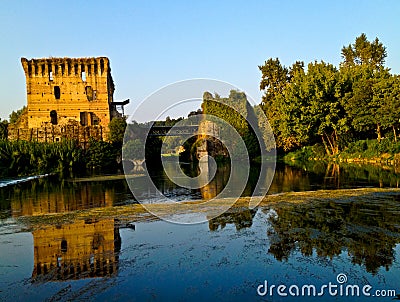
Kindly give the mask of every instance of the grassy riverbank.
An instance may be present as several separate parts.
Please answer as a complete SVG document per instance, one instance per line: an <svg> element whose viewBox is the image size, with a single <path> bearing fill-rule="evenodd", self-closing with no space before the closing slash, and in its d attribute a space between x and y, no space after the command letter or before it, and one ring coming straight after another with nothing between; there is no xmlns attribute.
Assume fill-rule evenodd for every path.
<svg viewBox="0 0 400 302"><path fill-rule="evenodd" d="M282 157L285 162L298 161L313 161L320 160L338 162L381 164L396 166L400 166L400 142L395 142L389 139L384 139L379 142L375 139L371 140L361 140L351 143L335 156L328 156L320 143L313 146L306 146L293 152L289 152Z"/></svg>

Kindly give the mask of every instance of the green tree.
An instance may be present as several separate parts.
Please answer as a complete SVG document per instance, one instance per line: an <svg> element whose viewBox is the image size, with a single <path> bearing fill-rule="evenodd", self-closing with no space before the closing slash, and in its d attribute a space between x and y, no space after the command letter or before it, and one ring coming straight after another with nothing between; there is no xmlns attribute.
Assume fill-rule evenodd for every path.
<svg viewBox="0 0 400 302"><path fill-rule="evenodd" d="M281 114L282 137L294 137L299 146L309 145L317 142L322 141L328 154L337 154L339 151L339 136L347 130L344 112L336 95L336 85L338 78L338 73L335 67L322 61L322 62L309 63L307 72L297 72L293 74L290 84L288 84L285 92L284 103Z"/></svg>
<svg viewBox="0 0 400 302"><path fill-rule="evenodd" d="M89 146L86 150L86 164L87 168L114 168L117 163L117 158L119 154L120 150L115 148L111 143L103 141L97 140L91 138L89 141Z"/></svg>
<svg viewBox="0 0 400 302"><path fill-rule="evenodd" d="M354 43L349 45L342 48L343 65L348 67L358 65L366 65L374 68L378 68L384 65L387 54L386 49L377 37L373 42L368 41L367 36L363 33L358 37L357 37Z"/></svg>
<svg viewBox="0 0 400 302"><path fill-rule="evenodd" d="M123 148L124 160L131 160L140 159L144 158L144 153L143 155L144 147L144 143L142 140L138 139L131 139L124 144Z"/></svg>
<svg viewBox="0 0 400 302"><path fill-rule="evenodd" d="M351 121L355 131L360 132L369 132L372 128L376 130L378 142L382 136L382 122L384 122L380 115L380 109L383 99L374 95L374 86L378 83L389 78L389 71L384 68L385 59L387 55L386 49L377 37L370 43L364 33L355 39L355 43L342 47L342 55L343 59L340 70L342 79L341 86L338 90L342 103L346 110L348 116Z"/></svg>
<svg viewBox="0 0 400 302"><path fill-rule="evenodd" d="M400 76L389 75L386 77L382 77L374 84L373 89L373 98L375 103L379 103L379 107L377 111L377 118L379 122L383 129L392 129L395 142L397 142L397 134L396 129L400 123Z"/></svg>
<svg viewBox="0 0 400 302"><path fill-rule="evenodd" d="M396 127L400 124L399 107L399 79L390 74L389 69L385 68L386 49L378 38L370 42L365 34L361 34L354 43L342 48L342 54L343 60L338 71L333 65L323 62L309 63L305 72L303 62L296 62L289 69L281 65L279 59L270 59L262 66L258 66L262 74L260 85L260 89L265 90L261 106L267 116L275 135L277 147L286 151L320 142L324 143L326 154L335 155L344 147L344 143L356 138L369 138L375 130L379 142L387 129L393 130L393 136L397 138Z"/></svg>
<svg viewBox="0 0 400 302"><path fill-rule="evenodd" d="M289 70L284 66L282 66L278 58L274 59L271 58L267 60L269 61L265 61L264 65L258 67L262 74L260 85L260 90L265 90L265 94L263 98L263 102L267 104L277 95L282 94L283 91L289 79Z"/></svg>
<svg viewBox="0 0 400 302"><path fill-rule="evenodd" d="M26 112L27 108L28 107L24 106L22 108L16 111L13 111L9 116L9 120L10 124L16 123L22 114Z"/></svg>
<svg viewBox="0 0 400 302"><path fill-rule="evenodd" d="M203 98L202 109L205 115L214 116L226 122L230 126L222 125L216 120L211 119L211 121L215 122L219 127L220 136L226 140L233 137L232 130L232 126L243 139L245 146L250 157L254 159L260 155L260 146L254 131L247 120L250 120L256 118L253 109L248 102L245 93L231 90L228 98L221 98L218 96L212 97L211 93L205 92ZM240 144L232 144L233 151L238 158L242 158L245 156L246 150L240 150Z"/></svg>
<svg viewBox="0 0 400 302"><path fill-rule="evenodd" d="M269 58L263 65L258 67L262 74L261 76L260 89L264 91L264 94L262 98L261 107L266 115L275 136L277 147L285 147L284 139L281 134L280 120L282 112L282 107L281 109L283 93L289 80L289 70L281 64L278 58L273 59Z"/></svg>
<svg viewBox="0 0 400 302"><path fill-rule="evenodd" d="M276 145L279 149L289 150L299 146L300 144L294 133L290 130L292 126L286 111L289 105L286 101L286 91L290 83L295 76L299 77L304 75L304 62L298 61L292 65L289 69L284 66L282 66L278 58L274 59L270 58L263 66L259 66L260 71L262 72L262 78L260 84L260 89L265 91L262 99L261 106L270 124L274 134L275 135ZM282 124L282 120L285 120L284 124Z"/></svg>
<svg viewBox="0 0 400 302"><path fill-rule="evenodd" d="M346 111L347 116L350 121L354 132L359 135L362 134L366 135L375 128L379 142L382 135L382 123L386 123L382 118L380 109L383 99L374 94L378 90L374 88L379 82L381 87L385 86L383 83L389 76L389 70L384 68L385 59L387 54L385 48L378 38L371 42L367 38L365 33L356 38L354 43L342 48L342 54L343 60L340 65L340 78L337 87L337 95Z"/></svg>
<svg viewBox="0 0 400 302"><path fill-rule="evenodd" d="M109 131L110 129L109 136L109 140L114 144L118 146L122 147L124 136L127 125L125 118L113 118L109 124Z"/></svg>
<svg viewBox="0 0 400 302"><path fill-rule="evenodd" d="M383 95L379 91L379 87L383 88L390 77L390 72L386 69L382 68L375 70L370 66L362 66L342 67L340 71L342 79L339 84L343 87L338 89L341 102L345 108L348 119L352 121L351 124L355 131L359 133L367 133L375 129L377 136L377 140L380 141L382 136L382 125L387 123L382 115L381 107L385 101Z"/></svg>

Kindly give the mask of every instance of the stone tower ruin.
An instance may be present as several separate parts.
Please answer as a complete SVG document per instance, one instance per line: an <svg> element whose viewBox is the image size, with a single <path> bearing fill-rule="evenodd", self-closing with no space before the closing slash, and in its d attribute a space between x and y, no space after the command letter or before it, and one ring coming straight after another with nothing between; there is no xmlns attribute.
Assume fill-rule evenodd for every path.
<svg viewBox="0 0 400 302"><path fill-rule="evenodd" d="M28 128L41 128L50 125L66 125L72 121L78 121L81 126L94 126L99 125L107 127L111 119L118 115L113 102L114 84L111 75L110 63L107 57L98 57L96 58L56 58L34 59L29 60L25 58L21 58L21 62L26 76Z"/></svg>
<svg viewBox="0 0 400 302"><path fill-rule="evenodd" d="M123 117L117 110L117 106L123 107L129 103L129 99L122 102L114 102L113 98L114 88L109 59L105 56L95 58L54 58L32 59L21 58L21 63L26 77L27 107L17 122L8 126L8 140L29 140L49 142L59 141L64 138L77 140L84 145L92 138L99 140L108 140L108 126L113 117Z"/></svg>

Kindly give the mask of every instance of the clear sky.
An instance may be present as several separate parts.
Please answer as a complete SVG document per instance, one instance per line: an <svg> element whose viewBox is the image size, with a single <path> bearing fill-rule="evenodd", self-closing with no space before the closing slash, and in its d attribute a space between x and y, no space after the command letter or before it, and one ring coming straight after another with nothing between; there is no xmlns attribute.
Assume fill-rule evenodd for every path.
<svg viewBox="0 0 400 302"><path fill-rule="evenodd" d="M240 88L259 102L262 96L259 90L260 73L257 67L270 57L278 57L287 67L297 60L303 60L306 64L315 60L323 60L337 66L341 59L341 47L354 42L355 38L364 32L370 41L376 37L386 46L388 55L386 64L396 74L400 74L400 0L373 1L363 0L267 1L166 1L139 0L127 1L34 1L2 0L0 6L0 35L1 39L0 74L0 118L7 118L11 111L19 109L26 104L25 78L19 58L106 56L110 58L113 78L116 85L115 100L131 99L131 109L150 94L163 86L176 81L193 78L211 78L229 82Z"/></svg>

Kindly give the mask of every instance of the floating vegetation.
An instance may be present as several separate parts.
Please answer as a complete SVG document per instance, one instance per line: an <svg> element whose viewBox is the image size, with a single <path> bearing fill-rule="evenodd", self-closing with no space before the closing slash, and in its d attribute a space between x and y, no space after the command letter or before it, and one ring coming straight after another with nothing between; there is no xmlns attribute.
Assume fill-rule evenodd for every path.
<svg viewBox="0 0 400 302"><path fill-rule="evenodd" d="M92 219L117 219L122 224L137 221L147 221L160 219L147 211L146 208L166 216L171 215L177 215L194 214L186 212L177 213L172 211L171 205L167 203L159 203L157 204L147 204L145 209L141 204L135 204L118 206L114 206L60 213L30 216L25 216L16 218L17 222L21 223L30 229L36 229L41 228L47 225L59 225L73 222L77 220ZM326 190L299 192L289 192L265 196L258 207L280 207L289 204L315 203L328 201L343 202L351 202L360 199L364 201L373 200L380 197L400 196L400 189L392 188L385 189L377 188L365 188L361 189ZM204 200L183 202L185 204L202 204L202 207L195 207L201 213L205 213L211 211L227 204L232 204L232 199L222 199L210 200L206 202ZM232 208L249 208L250 197L244 197L239 199L233 204Z"/></svg>

